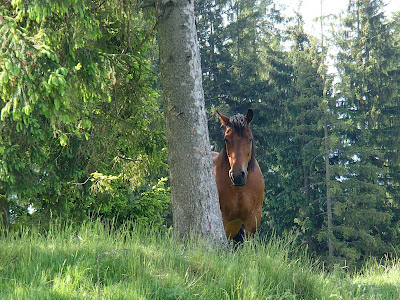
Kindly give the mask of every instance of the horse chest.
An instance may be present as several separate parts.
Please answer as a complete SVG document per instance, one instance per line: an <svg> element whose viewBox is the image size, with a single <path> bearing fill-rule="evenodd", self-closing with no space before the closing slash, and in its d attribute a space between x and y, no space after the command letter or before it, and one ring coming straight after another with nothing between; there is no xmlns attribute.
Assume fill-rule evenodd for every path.
<svg viewBox="0 0 400 300"><path fill-rule="evenodd" d="M228 217L229 219L236 218L240 217L240 215L248 212L251 208L252 201L249 198L250 195L248 189L245 187L237 187L233 186L230 180L228 175L225 176L227 177L217 180L217 185L221 210L224 216Z"/></svg>

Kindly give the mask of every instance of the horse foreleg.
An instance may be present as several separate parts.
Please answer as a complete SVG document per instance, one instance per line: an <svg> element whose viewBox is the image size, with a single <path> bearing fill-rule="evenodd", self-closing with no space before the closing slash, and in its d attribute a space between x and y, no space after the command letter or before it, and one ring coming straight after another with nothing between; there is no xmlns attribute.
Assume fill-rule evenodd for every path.
<svg viewBox="0 0 400 300"><path fill-rule="evenodd" d="M247 238L249 236L255 234L255 233L260 225L262 207L258 207L260 208L255 209L244 222L246 233Z"/></svg>
<svg viewBox="0 0 400 300"><path fill-rule="evenodd" d="M242 224L243 224L242 220L238 219L237 219L224 224L224 225L227 238L230 239L234 238L238 233L240 230Z"/></svg>

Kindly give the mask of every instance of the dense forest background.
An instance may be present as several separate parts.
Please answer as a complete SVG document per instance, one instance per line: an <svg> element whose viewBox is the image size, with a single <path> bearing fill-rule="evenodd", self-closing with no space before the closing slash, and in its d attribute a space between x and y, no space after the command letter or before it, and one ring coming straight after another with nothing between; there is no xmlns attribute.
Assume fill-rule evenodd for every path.
<svg viewBox="0 0 400 300"><path fill-rule="evenodd" d="M398 255L400 240L400 11L388 17L384 13L384 0L350 0L347 9L340 16L321 17L322 36L311 36L305 32L302 16L287 17L278 2L270 0L201 1L196 2L198 35L202 59L203 83L213 150L222 148L221 129L215 113L217 109L226 114L245 113L250 106L255 112L253 127L257 158L263 171L266 185L266 195L260 235L295 233L298 246L306 246L311 253L330 263L358 263L371 256ZM170 226L169 187L157 45L157 27L154 9L148 3L124 0L105 1L47 0L3 1L0 10L0 88L1 92L0 155L0 216L4 227L18 227L46 223L51 218L78 222L95 217L118 225L128 220Z"/></svg>

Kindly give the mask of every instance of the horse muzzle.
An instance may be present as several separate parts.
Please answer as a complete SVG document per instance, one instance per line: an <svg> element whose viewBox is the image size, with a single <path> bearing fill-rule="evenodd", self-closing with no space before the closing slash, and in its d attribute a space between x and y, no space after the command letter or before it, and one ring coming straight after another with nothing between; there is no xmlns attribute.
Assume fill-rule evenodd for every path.
<svg viewBox="0 0 400 300"><path fill-rule="evenodd" d="M229 171L229 176L233 185L236 186L244 186L247 182L247 174L248 174L247 170L245 171L233 171L231 168Z"/></svg>

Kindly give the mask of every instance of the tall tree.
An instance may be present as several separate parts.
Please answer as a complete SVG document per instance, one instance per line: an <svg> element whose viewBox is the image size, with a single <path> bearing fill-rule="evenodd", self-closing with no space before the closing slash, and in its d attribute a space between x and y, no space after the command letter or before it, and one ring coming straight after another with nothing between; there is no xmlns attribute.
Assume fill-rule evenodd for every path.
<svg viewBox="0 0 400 300"><path fill-rule="evenodd" d="M186 236L192 233L209 238L215 243L226 243L226 239L219 204L218 195L212 163L202 83L202 76L194 13L194 1L177 0L171 2L157 1L156 8L158 19L159 48L160 54L161 75L166 123L166 131L173 211L174 228L180 236Z"/></svg>
<svg viewBox="0 0 400 300"><path fill-rule="evenodd" d="M336 41L339 48L337 63L340 79L337 87L339 97L337 110L343 124L351 125L342 128L342 147L340 151L341 168L337 176L340 180L341 195L336 204L334 217L338 256L351 260L358 260L373 255L381 255L387 251L389 246L383 241L390 231L392 216L390 196L388 197L388 185L394 184L389 175L395 153L389 141L396 136L396 111L393 106L397 89L397 85L390 74L398 61L395 57L396 53L392 43L392 32L383 13L383 2L379 0L351 0L348 5L348 9L342 20L343 24L337 35Z"/></svg>
<svg viewBox="0 0 400 300"><path fill-rule="evenodd" d="M270 73L271 83L278 84L284 92L280 101L277 119L267 132L273 133L276 137L273 141L272 151L276 154L276 160L270 163L270 171L275 179L275 187L271 186L271 193L267 202L270 207L269 216L274 227L281 231L292 229L299 230L299 241L306 244L312 252L324 255L330 253L329 240L331 229L329 214L329 205L327 200L331 199L331 187L334 182L331 170L331 166L333 155L332 150L335 140L331 137L335 116L332 109L335 105L332 96L332 76L328 75L324 61L325 52L321 50L321 41L305 33L301 15L297 14L295 19L287 27L288 41L291 45L290 51L286 52L283 66L289 66L285 69L281 67L275 71L271 68ZM283 72L278 70L285 70L288 74L284 81Z"/></svg>
<svg viewBox="0 0 400 300"><path fill-rule="evenodd" d="M324 147L325 169L325 177L326 211L327 233L327 239L328 255L329 259L332 259L334 253L333 250L333 222L332 218L333 216L332 207L331 178L330 155L331 154L330 147L330 135L328 129L329 124L328 123L329 116L331 113L328 105L324 112L323 124L324 132ZM327 72L325 63L326 55L326 51L324 43L325 41L324 23L323 10L323 0L321 0L320 5L320 18L321 40L321 51L322 61L320 71L323 83L322 102L327 102L326 98L327 82L326 74Z"/></svg>
<svg viewBox="0 0 400 300"><path fill-rule="evenodd" d="M388 25L392 30L392 34L389 40L392 43L391 48L394 52L392 59L388 68L388 74L391 80L391 99L390 103L385 110L387 128L382 142L387 150L386 154L389 171L385 180L387 186L388 200L393 216L390 233L385 238L386 242L390 243L393 241L400 241L400 150L398 146L400 143L400 86L397 84L400 80L400 11L393 14L392 19Z"/></svg>

